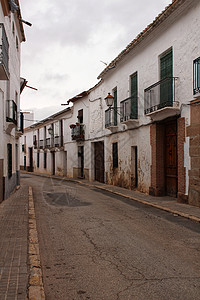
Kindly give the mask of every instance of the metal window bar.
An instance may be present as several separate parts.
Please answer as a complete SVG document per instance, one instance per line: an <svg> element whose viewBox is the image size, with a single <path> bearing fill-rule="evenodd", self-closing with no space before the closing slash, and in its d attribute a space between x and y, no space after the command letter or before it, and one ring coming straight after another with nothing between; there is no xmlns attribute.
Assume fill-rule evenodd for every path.
<svg viewBox="0 0 200 300"><path fill-rule="evenodd" d="M46 138L46 148L50 148L51 143L50 138Z"/></svg>
<svg viewBox="0 0 200 300"><path fill-rule="evenodd" d="M137 97L133 96L130 97L120 102L120 122L122 122L126 121L130 119L138 119L138 101Z"/></svg>
<svg viewBox="0 0 200 300"><path fill-rule="evenodd" d="M84 132L84 125L82 124L78 124L80 125L76 125L74 128L73 127L71 132L72 138L72 140L84 140L85 135Z"/></svg>
<svg viewBox="0 0 200 300"><path fill-rule="evenodd" d="M44 140L40 140L39 143L39 147L41 150L44 146Z"/></svg>
<svg viewBox="0 0 200 300"><path fill-rule="evenodd" d="M5 30L4 24L2 23L0 23L1 35L1 40L0 47L1 51L0 56L0 63L4 65L7 72L8 74L9 72L9 45Z"/></svg>
<svg viewBox="0 0 200 300"><path fill-rule="evenodd" d="M177 77L170 77L162 80L152 85L146 89L144 91L144 110L145 114L149 114L150 113L166 107L173 107L173 102L175 101L176 91L176 81Z"/></svg>
<svg viewBox="0 0 200 300"><path fill-rule="evenodd" d="M198 58L194 60L193 65L193 93L194 95L200 92L200 57L198 57Z"/></svg>
<svg viewBox="0 0 200 300"><path fill-rule="evenodd" d="M112 126L117 126L115 125L116 123L115 116L117 108L111 107L112 108L108 108L105 112L105 128Z"/></svg>
<svg viewBox="0 0 200 300"><path fill-rule="evenodd" d="M9 122L13 122L16 126L17 124L17 107L16 103L12 100L7 100L6 103L7 104L6 107L6 121Z"/></svg>
<svg viewBox="0 0 200 300"><path fill-rule="evenodd" d="M59 147L60 145L60 136L55 136L54 139L54 145L55 147Z"/></svg>

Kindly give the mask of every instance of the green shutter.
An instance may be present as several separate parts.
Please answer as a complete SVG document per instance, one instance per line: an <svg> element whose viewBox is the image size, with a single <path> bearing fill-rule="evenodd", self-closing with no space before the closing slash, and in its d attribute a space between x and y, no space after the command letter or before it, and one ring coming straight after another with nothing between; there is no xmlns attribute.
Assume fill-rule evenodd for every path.
<svg viewBox="0 0 200 300"><path fill-rule="evenodd" d="M117 89L115 89L114 92L114 126L117 126Z"/></svg>
<svg viewBox="0 0 200 300"><path fill-rule="evenodd" d="M160 79L163 80L164 80L160 85L160 108L167 106L171 106L173 103L173 78L172 80L173 74L173 55L172 50L171 50L161 57L160 62ZM165 78L170 78L165 80L164 81Z"/></svg>
<svg viewBox="0 0 200 300"><path fill-rule="evenodd" d="M135 74L131 76L131 119L137 119L138 117L138 84L137 71Z"/></svg>

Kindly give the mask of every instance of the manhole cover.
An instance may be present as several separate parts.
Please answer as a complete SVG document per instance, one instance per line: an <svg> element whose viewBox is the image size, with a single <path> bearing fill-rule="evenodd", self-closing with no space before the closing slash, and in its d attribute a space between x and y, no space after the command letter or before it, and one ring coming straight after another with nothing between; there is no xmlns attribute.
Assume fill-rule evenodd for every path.
<svg viewBox="0 0 200 300"><path fill-rule="evenodd" d="M44 197L47 202L52 205L57 206L66 206L71 207L86 206L90 205L90 203L81 201L77 198L73 196L69 193L65 192L66 193L53 192L55 193L43 192Z"/></svg>

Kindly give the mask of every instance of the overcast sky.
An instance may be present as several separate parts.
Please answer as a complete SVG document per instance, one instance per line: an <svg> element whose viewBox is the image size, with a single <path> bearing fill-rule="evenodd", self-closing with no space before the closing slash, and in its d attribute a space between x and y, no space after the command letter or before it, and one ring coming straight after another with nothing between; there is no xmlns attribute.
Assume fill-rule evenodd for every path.
<svg viewBox="0 0 200 300"><path fill-rule="evenodd" d="M98 82L97 77L106 66L100 61L108 63L116 57L137 35L141 31L172 1L168 0L88 0L36 0L32 1L20 0L22 18L32 23L32 27L24 25L26 38L26 42L22 44L22 63L21 76L28 80L28 85L38 88L38 92L25 87L21 97L21 108L24 110L35 110L35 119L42 119L64 108L60 105L77 94L92 87Z"/></svg>

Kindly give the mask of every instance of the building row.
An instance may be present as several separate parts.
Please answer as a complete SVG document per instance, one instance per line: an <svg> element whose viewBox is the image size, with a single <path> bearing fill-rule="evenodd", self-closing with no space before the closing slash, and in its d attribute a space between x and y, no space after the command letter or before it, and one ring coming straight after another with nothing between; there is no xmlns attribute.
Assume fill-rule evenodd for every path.
<svg viewBox="0 0 200 300"><path fill-rule="evenodd" d="M20 95L25 85L25 79L20 78L21 42L25 41L25 37L22 22L20 9L18 0L0 0L0 202L8 197L14 190L19 183L20 177L19 157L20 153L19 148L19 138L23 132L23 114L20 113Z"/></svg>
<svg viewBox="0 0 200 300"><path fill-rule="evenodd" d="M93 88L82 92L68 100L69 107L25 129L24 135L21 139L21 168L33 172L78 178L85 178L91 181L95 180L109 184L121 186L129 189L133 189L156 196L168 195L176 198L180 202L186 202L200 207L200 45L198 41L198 33L200 29L200 2L196 0L175 0L162 11L102 72L98 77L99 81Z"/></svg>

